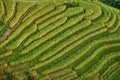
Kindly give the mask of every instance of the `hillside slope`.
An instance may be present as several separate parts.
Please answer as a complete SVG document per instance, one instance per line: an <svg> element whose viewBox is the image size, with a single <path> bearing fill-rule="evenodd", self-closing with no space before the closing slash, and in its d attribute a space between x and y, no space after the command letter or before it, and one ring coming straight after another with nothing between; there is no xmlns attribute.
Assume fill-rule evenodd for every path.
<svg viewBox="0 0 120 80"><path fill-rule="evenodd" d="M71 0L43 0L41 1L37 0L31 1L33 0L0 0L0 80L120 80L120 22L120 10L111 7L105 4L98 1L93 1Z"/></svg>

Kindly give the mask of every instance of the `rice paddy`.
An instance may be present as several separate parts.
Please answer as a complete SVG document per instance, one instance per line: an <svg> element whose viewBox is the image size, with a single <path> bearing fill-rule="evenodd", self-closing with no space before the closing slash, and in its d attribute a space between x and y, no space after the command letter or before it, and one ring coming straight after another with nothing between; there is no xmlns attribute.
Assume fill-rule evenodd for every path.
<svg viewBox="0 0 120 80"><path fill-rule="evenodd" d="M0 0L0 80L120 80L120 10L104 3L100 0Z"/></svg>

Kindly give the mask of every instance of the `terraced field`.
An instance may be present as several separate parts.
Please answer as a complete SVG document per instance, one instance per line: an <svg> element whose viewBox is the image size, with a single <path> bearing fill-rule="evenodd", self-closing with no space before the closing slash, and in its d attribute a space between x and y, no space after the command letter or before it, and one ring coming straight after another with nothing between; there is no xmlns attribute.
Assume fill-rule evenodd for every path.
<svg viewBox="0 0 120 80"><path fill-rule="evenodd" d="M103 3L98 0L0 0L0 80L120 80L120 10L107 5Z"/></svg>

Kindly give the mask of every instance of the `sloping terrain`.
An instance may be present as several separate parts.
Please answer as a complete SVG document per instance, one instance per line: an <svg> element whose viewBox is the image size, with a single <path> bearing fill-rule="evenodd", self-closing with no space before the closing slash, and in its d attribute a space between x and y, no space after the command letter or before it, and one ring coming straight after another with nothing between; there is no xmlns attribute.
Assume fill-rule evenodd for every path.
<svg viewBox="0 0 120 80"><path fill-rule="evenodd" d="M29 0L0 0L0 80L120 80L120 10L116 9L96 0L93 1L87 0L86 1L80 0L33 0L35 1Z"/></svg>

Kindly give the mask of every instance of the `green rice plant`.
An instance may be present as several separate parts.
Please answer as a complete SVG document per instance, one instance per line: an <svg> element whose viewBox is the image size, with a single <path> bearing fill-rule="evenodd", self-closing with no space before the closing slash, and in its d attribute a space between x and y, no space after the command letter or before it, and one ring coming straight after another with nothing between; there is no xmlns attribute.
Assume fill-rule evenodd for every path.
<svg viewBox="0 0 120 80"><path fill-rule="evenodd" d="M17 10L15 14L16 14L13 20L11 20L9 24L10 28L13 28L15 24L19 23L21 21L21 17L25 15L22 14L26 13L26 11L30 8L34 6L34 3L28 3L26 6L26 3L23 3L21 2L15 5L17 5ZM7 3L7 5L8 5L8 4ZM7 11L8 11L8 10L7 9Z"/></svg>
<svg viewBox="0 0 120 80"><path fill-rule="evenodd" d="M80 5L81 6L85 9L88 9L93 10L93 14L89 16L86 17L86 19L95 20L93 19L99 18L99 17L102 13L101 9L98 5L90 3L91 2L83 2L85 1L82 2L81 0ZM89 7L90 6L92 7Z"/></svg>
<svg viewBox="0 0 120 80"><path fill-rule="evenodd" d="M64 17L60 19L51 24L43 29L39 31L27 39L23 45L24 47L31 43L33 41L43 36L52 30L62 25L67 19L67 17ZM39 25L38 24L38 26L39 26Z"/></svg>
<svg viewBox="0 0 120 80"><path fill-rule="evenodd" d="M119 67L111 74L110 75L106 80L108 79L109 80L115 80L113 79L119 80L120 79L119 76L119 71L120 71Z"/></svg>
<svg viewBox="0 0 120 80"><path fill-rule="evenodd" d="M14 40L14 42L10 43L7 47L6 49L8 50L12 50L17 48L21 43L21 42L33 33L37 30L37 26L35 25L33 25L33 26L25 30L23 33L18 39Z"/></svg>
<svg viewBox="0 0 120 80"><path fill-rule="evenodd" d="M45 59L44 58L46 58L48 55L49 57L52 56L55 53L62 49L61 48L63 48L64 46L69 45L70 43L72 43L79 38L78 35L73 35L73 36L71 36L71 38L69 38L69 40L67 40L65 42L63 41L64 43L60 43L60 45L57 43L57 45L59 45L58 47L55 47L55 49L53 49L50 51L48 53L46 52L46 54L45 55L43 54L42 58L40 59L40 61L44 61ZM68 34L69 33L70 34L70 33L72 34L80 30L80 29L82 29L90 25L90 21L84 21L83 23L79 24L74 27L73 27L67 30L68 30L61 34L61 35L59 35L59 38L61 35ZM81 26L80 28L79 26ZM61 45L63 45L62 47ZM56 49L59 49L59 50ZM82 25L83 25L83 26ZM74 30L75 30L75 31ZM60 48L61 47L61 48ZM57 50L57 51L56 50Z"/></svg>
<svg viewBox="0 0 120 80"><path fill-rule="evenodd" d="M68 78L74 75L76 75L76 72L74 71L72 72L71 72L67 74L61 76L55 79L52 80L59 80L70 79Z"/></svg>
<svg viewBox="0 0 120 80"><path fill-rule="evenodd" d="M81 16L77 17L79 16L75 17L74 17L70 19L63 25L59 27L58 25L58 28L55 29L47 35L37 40L31 44L27 46L24 50L25 50L25 53L31 50L32 49L33 49L43 43L47 40L48 40L57 34L66 29L72 26L73 25L74 25L81 20L82 20L82 17ZM72 23L73 20L75 21L73 22ZM75 20L73 19L77 19ZM37 44L36 45L36 43L37 43ZM39 49L39 48L38 47L38 49ZM36 50L37 50L37 49L36 48Z"/></svg>
<svg viewBox="0 0 120 80"><path fill-rule="evenodd" d="M113 62L111 62L107 63L104 65L103 65L105 68L102 68L100 72L102 74L101 78L104 78L108 76L114 67L117 68L115 67L119 67L119 60L117 61L116 62L114 58ZM110 64L112 63L112 65ZM117 59L117 58L116 57L116 59ZM112 61L112 60L111 59L111 61ZM114 64L114 62L115 62L115 63ZM110 67L108 67L108 66L109 66ZM107 67L107 68L106 68L106 67Z"/></svg>
<svg viewBox="0 0 120 80"><path fill-rule="evenodd" d="M4 16L5 12L4 5L2 1L0 1L0 20L2 20Z"/></svg>
<svg viewBox="0 0 120 80"><path fill-rule="evenodd" d="M36 21L36 22L34 23L39 24L48 19L53 17L58 14L62 13L66 8L66 6L65 5L61 5L57 7L56 8L56 9L52 11L47 15L46 14L43 18L42 16L42 20L41 18Z"/></svg>
<svg viewBox="0 0 120 80"><path fill-rule="evenodd" d="M4 22L8 22L10 20L11 16L13 16L15 12L15 9L16 5L15 1L11 0L10 2L6 0L3 1L5 12Z"/></svg>
<svg viewBox="0 0 120 80"><path fill-rule="evenodd" d="M103 64L105 63L107 59L105 58L103 58L102 60L100 58L101 64L98 63L94 65L93 64L91 69L91 67L84 73L85 75L88 74L90 76L92 74L99 72L100 68L102 68ZM108 55L107 58L110 58L109 54L106 54ZM118 52L117 54L114 56L117 56ZM103 61L102 62L103 59L105 60ZM113 52L108 52L111 53ZM98 58L97 56L96 58ZM112 53L112 55L113 55L113 54ZM106 56L107 55L105 55L105 56ZM99 55L99 57L100 57L100 56ZM96 59L96 61L97 61L97 60ZM91 64L92 64L92 63L91 62ZM98 67L98 65L99 65L99 66ZM84 68L85 68L85 67L84 66Z"/></svg>
<svg viewBox="0 0 120 80"><path fill-rule="evenodd" d="M120 57L119 53L120 49L120 15L119 5L119 1L112 2L112 0L105 1L99 0L7 0L0 0L0 80L119 80L119 69ZM113 5L114 7L110 6Z"/></svg>
<svg viewBox="0 0 120 80"><path fill-rule="evenodd" d="M103 60L106 61L102 63L97 69L96 71L95 69L95 73L99 72L98 70L101 70L99 68L103 67L101 66L105 64L109 61L113 61L112 60L118 57L118 55L114 55L107 57L108 59ZM82 74L82 76L80 76L76 79L80 80L78 79L82 80L84 77L88 76L91 76L91 74L95 74L91 72L89 73L85 72L87 73ZM97 64L96 67L98 66ZM94 71L93 69L92 71ZM102 78L101 77L101 79L102 79ZM106 63L105 63L105 62L106 62Z"/></svg>

